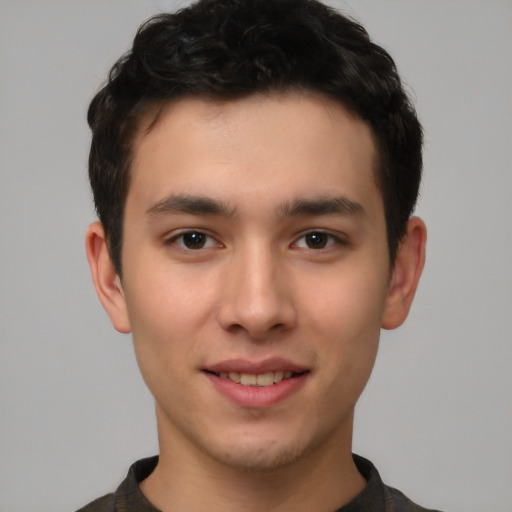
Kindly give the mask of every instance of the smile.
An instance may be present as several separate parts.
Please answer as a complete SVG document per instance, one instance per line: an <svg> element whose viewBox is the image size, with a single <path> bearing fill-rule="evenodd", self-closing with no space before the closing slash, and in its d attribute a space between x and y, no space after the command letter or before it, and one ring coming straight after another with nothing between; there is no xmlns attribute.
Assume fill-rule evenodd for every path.
<svg viewBox="0 0 512 512"><path fill-rule="evenodd" d="M278 383L286 379L289 379L298 374L291 371L276 371L274 372L268 372L259 374L255 374L232 372L225 372L215 373L218 377L230 380L237 384L241 384L242 386L261 387L267 387Z"/></svg>
<svg viewBox="0 0 512 512"><path fill-rule="evenodd" d="M204 369L203 374L207 377L213 387L224 397L239 407L245 408L258 409L271 407L283 401L300 390L309 379L310 371L297 368L296 371L288 370L269 370L249 368L242 370L241 368L235 369L220 368L215 371Z"/></svg>
<svg viewBox="0 0 512 512"><path fill-rule="evenodd" d="M212 364L202 369L203 374L207 377L214 389L237 406L244 408L265 408L273 406L299 391L309 380L311 369L288 359L279 357L273 357L258 361L252 361L244 358L240 359L231 359Z"/></svg>

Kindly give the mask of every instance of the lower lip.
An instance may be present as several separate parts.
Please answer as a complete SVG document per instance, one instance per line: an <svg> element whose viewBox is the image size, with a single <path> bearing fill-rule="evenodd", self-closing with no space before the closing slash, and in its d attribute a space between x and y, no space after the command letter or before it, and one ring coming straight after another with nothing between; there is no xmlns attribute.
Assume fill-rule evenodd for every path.
<svg viewBox="0 0 512 512"><path fill-rule="evenodd" d="M264 408L273 406L284 400L297 391L303 386L310 373L305 372L291 378L285 379L272 385L264 387L250 386L244 386L233 381L227 378L218 377L217 375L205 372L205 374L216 389L223 395L239 406L245 408Z"/></svg>

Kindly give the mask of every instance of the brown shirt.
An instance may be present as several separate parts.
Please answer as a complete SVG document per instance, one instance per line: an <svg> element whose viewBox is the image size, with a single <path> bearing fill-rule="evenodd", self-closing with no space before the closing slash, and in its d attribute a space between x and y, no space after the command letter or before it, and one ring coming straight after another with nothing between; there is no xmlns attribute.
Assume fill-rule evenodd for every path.
<svg viewBox="0 0 512 512"><path fill-rule="evenodd" d="M356 498L335 512L437 512L432 510L428 510L415 504L399 491L383 484L378 472L371 462L354 454L354 460L359 471L367 481L367 485ZM139 483L150 475L158 461L158 456L140 460L131 466L127 476L115 492L97 499L76 512L160 512L147 499L142 493L139 487Z"/></svg>

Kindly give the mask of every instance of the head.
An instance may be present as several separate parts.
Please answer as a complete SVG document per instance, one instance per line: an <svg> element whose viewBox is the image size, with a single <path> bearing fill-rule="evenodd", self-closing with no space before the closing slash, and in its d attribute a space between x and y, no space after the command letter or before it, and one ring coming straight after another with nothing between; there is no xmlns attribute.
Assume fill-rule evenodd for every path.
<svg viewBox="0 0 512 512"><path fill-rule="evenodd" d="M89 261L97 292L116 330L132 334L140 371L155 399L162 460L220 462L223 468L267 469L290 467L297 462L308 475L314 461L340 466L339 450L349 462L353 410L371 372L382 327L395 328L406 319L424 260L425 230L421 220L409 217L416 199L421 163L421 130L388 54L373 44L360 26L312 0L204 0L174 15L162 15L149 21L138 33L132 50L115 66L107 85L95 98L88 113L93 131L91 178L101 223L91 224L86 238Z"/></svg>
<svg viewBox="0 0 512 512"><path fill-rule="evenodd" d="M314 0L202 0L174 14L161 14L147 21L138 31L131 50L114 65L105 86L95 96L89 108L88 119L93 135L89 161L89 172L96 208L108 242L110 256L119 276L122 272L123 220L126 199L130 184L134 142L149 112L154 118L144 129L150 131L157 121L162 108L174 100L193 96L217 100L233 100L253 95L304 91L320 94L340 103L369 126L378 154L374 178L383 198L389 256L392 264L417 199L422 167L422 131L412 106L403 88L393 60L386 51L371 41L365 29L354 21Z"/></svg>

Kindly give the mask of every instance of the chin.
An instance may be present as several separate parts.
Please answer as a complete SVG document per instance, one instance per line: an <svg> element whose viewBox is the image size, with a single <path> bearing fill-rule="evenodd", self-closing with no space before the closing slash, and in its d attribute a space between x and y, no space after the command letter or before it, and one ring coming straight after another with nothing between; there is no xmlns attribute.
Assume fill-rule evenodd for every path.
<svg viewBox="0 0 512 512"><path fill-rule="evenodd" d="M259 429L244 428L242 432L238 430L223 438L214 440L210 438L211 443L204 443L204 438L202 448L216 461L226 466L242 471L253 472L275 470L289 466L313 456L316 451L321 450L321 446L327 442L329 445L329 432L322 431L315 434L304 429L295 429L289 425L288 428L278 428L274 425L270 428L263 428L261 424Z"/></svg>
<svg viewBox="0 0 512 512"><path fill-rule="evenodd" d="M242 471L257 472L278 469L285 467L294 463L304 455L308 451L306 447L302 446L278 446L278 442L269 444L265 443L260 443L252 445L248 444L241 446L238 443L236 446L230 445L229 450L216 454L211 454L218 462L235 469Z"/></svg>

